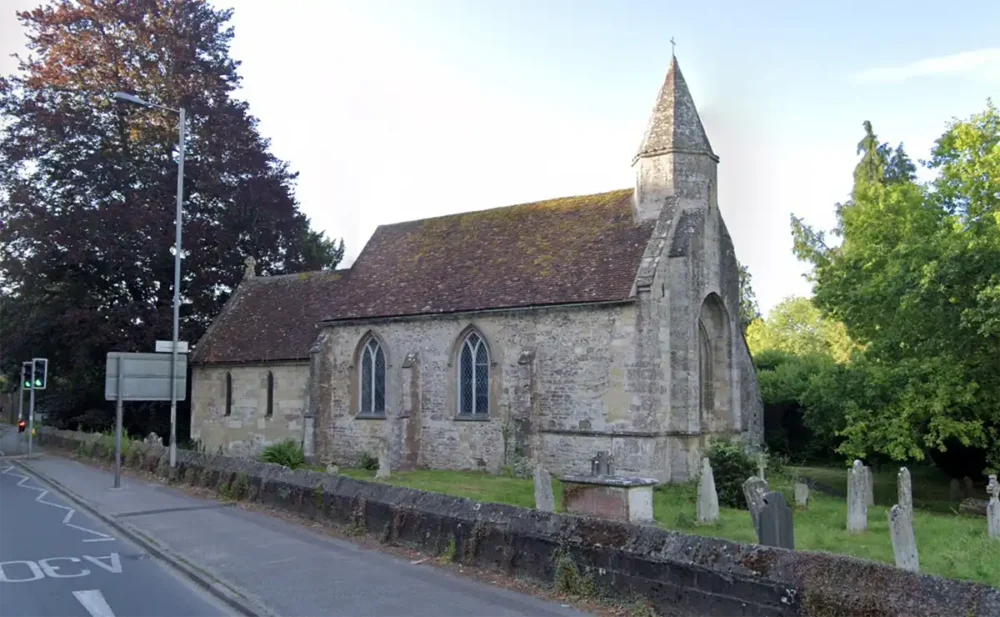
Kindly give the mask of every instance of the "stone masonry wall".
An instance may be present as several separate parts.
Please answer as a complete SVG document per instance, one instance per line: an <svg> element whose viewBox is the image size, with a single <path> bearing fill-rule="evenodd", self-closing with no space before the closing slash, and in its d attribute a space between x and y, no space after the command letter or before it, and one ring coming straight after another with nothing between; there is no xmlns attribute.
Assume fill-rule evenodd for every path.
<svg viewBox="0 0 1000 617"><path fill-rule="evenodd" d="M167 467L167 448L134 442L123 458L126 467L153 473L168 481L213 489L228 499L251 500L357 534L366 534L387 545L400 545L432 554L453 553L451 560L548 585L572 583L574 573L593 584L590 592L619 603L648 602L657 614L666 616L883 617L984 617L1000 615L1000 590L988 586L912 573L892 566L823 552L795 551L682 534L653 526L643 526L488 503L310 471L295 470L247 459L178 451L176 469ZM106 463L114 456L111 439L41 427L38 432L39 442L49 448L60 448Z"/></svg>
<svg viewBox="0 0 1000 617"><path fill-rule="evenodd" d="M497 469L504 464L504 437L525 446L527 454L556 473L589 473L591 459L598 449L607 449L613 435L617 470L665 477L667 463L660 432L666 420L667 400L651 407L646 401L649 390L663 387L644 367L648 350L636 342L641 317L636 305L540 309L457 317L452 316L324 327L318 379L329 386L316 398L317 450L319 458L353 463L362 451L377 452L383 443L391 444L395 465L406 462L437 469ZM490 416L484 421L457 419L457 353L464 334L471 326L481 333L490 345ZM358 346L370 332L380 340L387 357L386 420L358 419L356 391ZM415 450L419 454L405 462L405 452ZM518 430L529 433L518 442Z"/></svg>
<svg viewBox="0 0 1000 617"><path fill-rule="evenodd" d="M208 452L222 451L233 455L253 455L268 445L288 439L301 443L303 435L303 414L306 407L309 367L307 363L276 363L271 364L228 366L196 365L192 370L192 391L191 438L200 440ZM269 418L266 414L267 376L269 371L274 375L273 413ZM230 416L225 415L227 373L232 376L232 405Z"/></svg>

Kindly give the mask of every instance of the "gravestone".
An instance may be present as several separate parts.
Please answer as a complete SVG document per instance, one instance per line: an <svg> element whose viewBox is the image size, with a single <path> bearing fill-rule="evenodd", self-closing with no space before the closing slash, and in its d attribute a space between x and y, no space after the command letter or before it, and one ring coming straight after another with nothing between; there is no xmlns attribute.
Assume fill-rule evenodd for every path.
<svg viewBox="0 0 1000 617"><path fill-rule="evenodd" d="M713 523L719 520L720 515L718 497L715 484L713 471L708 458L704 457L702 460L702 464L698 487L697 517L698 523Z"/></svg>
<svg viewBox="0 0 1000 617"><path fill-rule="evenodd" d="M592 465L591 476L610 476L614 475L613 464L613 458L606 451L599 451L596 456L592 459Z"/></svg>
<svg viewBox="0 0 1000 617"><path fill-rule="evenodd" d="M375 477L377 479L389 478L391 474L389 456L387 449L382 449L379 454L378 461L379 465Z"/></svg>
<svg viewBox="0 0 1000 617"><path fill-rule="evenodd" d="M873 475L870 466L864 465L865 481L865 493L866 505L870 507L874 505L874 484Z"/></svg>
<svg viewBox="0 0 1000 617"><path fill-rule="evenodd" d="M763 504L756 527L759 545L772 546L794 550L794 530L792 509L787 505L784 495L780 492L775 491L766 493L763 498Z"/></svg>
<svg viewBox="0 0 1000 617"><path fill-rule="evenodd" d="M847 531L851 533L860 533L865 531L867 527L867 510L866 475L862 462L856 459L848 474L847 519Z"/></svg>
<svg viewBox="0 0 1000 617"><path fill-rule="evenodd" d="M950 482L949 498L953 501L958 501L962 499L962 493L960 485L959 480L954 477Z"/></svg>
<svg viewBox="0 0 1000 617"><path fill-rule="evenodd" d="M753 476L744 482L743 487L744 494L751 516L753 525L756 530L760 512L764 505L764 495L769 491L769 486L766 481L756 476Z"/></svg>
<svg viewBox="0 0 1000 617"><path fill-rule="evenodd" d="M967 476L963 478L964 493L964 497L971 497L974 495L975 491L973 480Z"/></svg>
<svg viewBox="0 0 1000 617"><path fill-rule="evenodd" d="M765 474L766 466L766 457L764 453L760 453L757 458L758 468L758 477L763 480L766 480Z"/></svg>
<svg viewBox="0 0 1000 617"><path fill-rule="evenodd" d="M996 475L990 475L987 490L990 496L989 502L987 508L988 537L1000 540L1000 483L998 483Z"/></svg>
<svg viewBox="0 0 1000 617"><path fill-rule="evenodd" d="M328 474L335 475L339 474L339 467L335 464L331 462L326 465L326 473Z"/></svg>
<svg viewBox="0 0 1000 617"><path fill-rule="evenodd" d="M910 473L906 467L901 467L897 477L897 481L898 505L902 508L912 512L913 508L912 503L912 482Z"/></svg>
<svg viewBox="0 0 1000 617"><path fill-rule="evenodd" d="M550 475L541 465L535 467L534 474L534 486L535 508L547 512L555 512L555 504Z"/></svg>
<svg viewBox="0 0 1000 617"><path fill-rule="evenodd" d="M913 572L919 572L919 561L913 526L913 513L911 509L904 508L897 504L892 507L888 514L891 539L895 557L896 566Z"/></svg>
<svg viewBox="0 0 1000 617"><path fill-rule="evenodd" d="M797 507L807 507L809 494L809 488L806 483L799 481L794 484L795 499Z"/></svg>

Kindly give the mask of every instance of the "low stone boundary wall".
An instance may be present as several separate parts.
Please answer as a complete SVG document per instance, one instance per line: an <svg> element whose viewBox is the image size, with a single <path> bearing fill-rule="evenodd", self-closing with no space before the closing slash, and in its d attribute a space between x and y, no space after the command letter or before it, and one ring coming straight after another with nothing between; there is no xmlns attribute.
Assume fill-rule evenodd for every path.
<svg viewBox="0 0 1000 617"><path fill-rule="evenodd" d="M178 450L176 469L169 469L165 447L134 442L123 458L126 467L154 473L169 481L214 489L225 497L253 501L299 514L355 534L370 534L383 542L451 556L454 561L569 589L585 590L623 601L646 600L659 615L867 617L1000 616L1000 589L904 571L890 566L828 553L786 550L682 534L658 528L487 503L311 471L289 469L253 460ZM37 431L40 444L104 462L113 461L114 451L110 438L42 427Z"/></svg>

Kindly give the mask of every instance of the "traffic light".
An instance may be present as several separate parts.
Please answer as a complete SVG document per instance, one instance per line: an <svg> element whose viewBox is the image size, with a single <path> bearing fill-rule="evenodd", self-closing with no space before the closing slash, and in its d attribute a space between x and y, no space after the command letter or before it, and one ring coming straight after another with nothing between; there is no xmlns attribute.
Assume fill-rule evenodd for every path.
<svg viewBox="0 0 1000 617"><path fill-rule="evenodd" d="M34 380L33 387L36 390L42 390L46 389L47 377L47 367L48 361L44 358L33 358L34 366L33 376Z"/></svg>
<svg viewBox="0 0 1000 617"><path fill-rule="evenodd" d="M18 422L18 430L19 434L24 432L26 427L26 423L23 419Z"/></svg>
<svg viewBox="0 0 1000 617"><path fill-rule="evenodd" d="M21 380L23 389L27 390L31 389L31 375L32 361L27 361L22 363Z"/></svg>

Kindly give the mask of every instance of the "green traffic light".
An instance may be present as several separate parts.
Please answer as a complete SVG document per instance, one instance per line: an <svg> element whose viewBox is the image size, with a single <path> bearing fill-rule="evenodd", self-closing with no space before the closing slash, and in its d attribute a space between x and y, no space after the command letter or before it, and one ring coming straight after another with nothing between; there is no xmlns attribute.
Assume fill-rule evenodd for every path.
<svg viewBox="0 0 1000 617"><path fill-rule="evenodd" d="M24 388L26 388L26 389L31 387L31 382L29 381L25 381L24 384Z"/></svg>
<svg viewBox="0 0 1000 617"><path fill-rule="evenodd" d="M41 379L36 379L35 381L35 385L36 387L40 387L42 384L42 383Z"/></svg>

